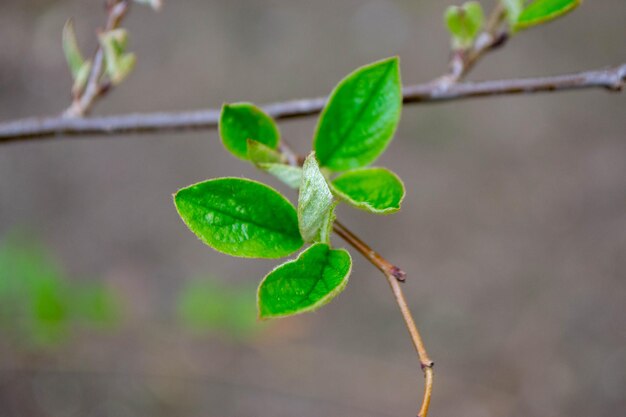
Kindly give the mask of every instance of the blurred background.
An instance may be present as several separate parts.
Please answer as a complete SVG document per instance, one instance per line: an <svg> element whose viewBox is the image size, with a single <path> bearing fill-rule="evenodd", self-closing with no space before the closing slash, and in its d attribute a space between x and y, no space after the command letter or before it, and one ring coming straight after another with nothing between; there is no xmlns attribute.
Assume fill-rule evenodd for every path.
<svg viewBox="0 0 626 417"><path fill-rule="evenodd" d="M422 373L384 278L357 254L350 285L342 295L317 313L261 324L255 320L255 288L276 262L229 258L204 246L182 225L170 195L183 186L217 176L246 176L284 187L223 151L216 131L195 133L49 140L0 147L0 417L281 416L409 416L415 414L422 395ZM408 272L407 297L437 368L432 416L497 417L618 416L626 410L626 97L597 90L406 107L398 134L388 152L376 163L394 169L406 182L408 193L401 213L383 218L341 209L338 215L369 243ZM445 72L449 42L441 21L446 2L427 0L191 0L167 1L161 13L135 6L125 25L130 31L130 49L139 55L134 74L94 109L97 114L218 107L225 101L267 102L327 94L342 77L358 66L396 53L401 56L404 83L425 82ZM94 30L105 21L101 1L4 0L0 4L0 120L60 113L69 103L71 82L61 50L61 28L72 15L83 51L95 48ZM626 3L622 0L587 2L569 17L524 33L479 64L471 79L553 75L626 62ZM316 118L280 124L284 136L301 152L309 150Z"/></svg>

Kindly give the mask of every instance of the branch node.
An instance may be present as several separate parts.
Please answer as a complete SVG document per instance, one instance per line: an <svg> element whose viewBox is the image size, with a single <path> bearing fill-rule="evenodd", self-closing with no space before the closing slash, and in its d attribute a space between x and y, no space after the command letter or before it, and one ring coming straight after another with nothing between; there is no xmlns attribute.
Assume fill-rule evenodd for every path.
<svg viewBox="0 0 626 417"><path fill-rule="evenodd" d="M509 34L507 31L503 31L499 33L498 33L494 39L489 47L489 50L494 50L504 46L509 39Z"/></svg>
<svg viewBox="0 0 626 417"><path fill-rule="evenodd" d="M390 273L394 278L400 282L405 282L406 280L406 272L394 265L391 269Z"/></svg>

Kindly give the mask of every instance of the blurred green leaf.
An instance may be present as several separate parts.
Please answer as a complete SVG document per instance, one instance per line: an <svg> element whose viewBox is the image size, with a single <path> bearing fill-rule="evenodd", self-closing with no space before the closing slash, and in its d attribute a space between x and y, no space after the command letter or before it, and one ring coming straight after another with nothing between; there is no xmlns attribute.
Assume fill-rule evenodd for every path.
<svg viewBox="0 0 626 417"><path fill-rule="evenodd" d="M449 6L445 13L445 21L452 38L453 45L453 49L457 50L461 49L465 49L471 46L480 32L484 22L484 14L481 4L475 1L471 1L459 6Z"/></svg>
<svg viewBox="0 0 626 417"><path fill-rule="evenodd" d="M278 258L286 256L298 250L303 244L298 227L297 212L290 202L273 188L255 181L239 178L218 178L190 186L177 192L174 197L174 202L181 217L189 228L206 244L218 251L233 256L259 258Z"/></svg>
<svg viewBox="0 0 626 417"><path fill-rule="evenodd" d="M519 30L546 23L564 15L578 7L581 3L581 0L535 0L524 9L519 16L514 27L515 30Z"/></svg>
<svg viewBox="0 0 626 417"><path fill-rule="evenodd" d="M368 165L378 158L385 150L392 138L400 118L402 103L401 83L398 58L394 57L359 68L339 83L332 93L319 121L314 141L314 147L320 166L339 171Z"/></svg>
<svg viewBox="0 0 626 417"><path fill-rule="evenodd" d="M377 214L390 214L398 211L405 194L404 185L398 176L392 172L384 168L363 168L346 172L334 179L331 184L334 192L342 199L352 206Z"/></svg>
<svg viewBox="0 0 626 417"><path fill-rule="evenodd" d="M126 53L126 49L128 40L128 32L124 29L117 29L102 33L99 36L100 44L104 52L106 68L106 72L112 84L117 85L130 75L136 63L136 56L132 53Z"/></svg>
<svg viewBox="0 0 626 417"><path fill-rule="evenodd" d="M506 11L507 19L510 25L514 26L516 22L524 7L525 0L500 0L504 7Z"/></svg>
<svg viewBox="0 0 626 417"><path fill-rule="evenodd" d="M80 95L84 89L88 81L92 68L92 62L88 59L82 66L79 70L75 78L74 83L72 87L72 94L76 97Z"/></svg>
<svg viewBox="0 0 626 417"><path fill-rule="evenodd" d="M77 41L73 21L72 19L68 19L63 28L62 35L62 45L66 60L74 81L78 78L79 74L85 63L85 61L81 53Z"/></svg>
<svg viewBox="0 0 626 417"><path fill-rule="evenodd" d="M255 294L254 287L242 287L224 286L212 280L204 279L202 280L194 280L184 287L178 297L177 305L178 315L185 326L196 333L215 332L235 338L244 338L250 336L260 328L255 311Z"/></svg>
<svg viewBox="0 0 626 417"><path fill-rule="evenodd" d="M78 323L88 327L101 324L105 318L109 324L114 324L112 318L117 316L117 305L112 294L102 284L91 284L87 286L67 280L57 264L40 245L33 241L17 236L10 236L0 246L0 327L16 338L34 347L51 345L63 342L71 334L70 330Z"/></svg>
<svg viewBox="0 0 626 417"><path fill-rule="evenodd" d="M351 257L345 249L332 250L327 244L318 243L310 247L300 254L296 260L290 261L279 266L269 273L260 284L258 292L258 313L260 318L264 319L288 316L316 310L329 302L341 292L347 284L351 269Z"/></svg>
<svg viewBox="0 0 626 417"><path fill-rule="evenodd" d="M109 327L115 324L119 318L119 309L117 300L107 288L97 283L77 287L73 291L74 294L71 308L74 315L79 318L85 323L105 327Z"/></svg>
<svg viewBox="0 0 626 417"><path fill-rule="evenodd" d="M249 103L236 103L234 104L225 104L222 108L219 124L219 133L225 148L238 158L248 160L248 140L251 139L272 149L276 149L280 140L280 134L277 126L273 119L265 113L259 108Z"/></svg>
<svg viewBox="0 0 626 417"><path fill-rule="evenodd" d="M330 238L330 232L334 218L334 199L326 180L321 172L313 151L306 159L303 165L301 182L299 191L298 210L298 219L300 232L305 242L319 242L328 243Z"/></svg>

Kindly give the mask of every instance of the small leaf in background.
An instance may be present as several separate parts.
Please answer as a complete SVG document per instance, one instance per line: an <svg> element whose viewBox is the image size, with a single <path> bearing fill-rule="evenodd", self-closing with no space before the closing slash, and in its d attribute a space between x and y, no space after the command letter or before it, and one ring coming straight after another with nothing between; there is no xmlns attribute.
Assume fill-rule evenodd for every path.
<svg viewBox="0 0 626 417"><path fill-rule="evenodd" d="M102 327L110 327L118 321L119 317L119 309L117 301L112 292L102 285L98 283L92 283L79 286L73 289L74 296L71 307L73 314L77 317L84 323L88 323Z"/></svg>
<svg viewBox="0 0 626 417"><path fill-rule="evenodd" d="M289 201L274 189L258 182L240 178L220 178L210 180L179 190L173 198L179 214L189 228L193 232L206 244L218 251L232 256L256 258L278 258L287 256L298 250L303 244L298 227L298 220L295 208Z"/></svg>
<svg viewBox="0 0 626 417"><path fill-rule="evenodd" d="M199 334L208 333L216 333L236 339L244 339L251 336L262 327L257 320L255 309L255 288L246 286L242 287L226 286L214 280L206 279L198 279L190 282L184 287L178 297L177 305L178 315L183 324L195 333Z"/></svg>
<svg viewBox="0 0 626 417"><path fill-rule="evenodd" d="M329 302L343 290L347 284L351 269L351 258L348 252L343 249L333 250L326 244L319 243L312 246L300 254L296 260L290 261L279 266L269 273L260 284L258 292L258 314L261 319L275 318L293 315L316 310Z"/></svg>
<svg viewBox="0 0 626 417"><path fill-rule="evenodd" d="M73 78L76 79L85 62L78 45L74 28L73 20L69 19L65 24L62 33L62 43L63 49L67 63Z"/></svg>
<svg viewBox="0 0 626 417"><path fill-rule="evenodd" d="M74 97L78 97L83 91L87 83L90 74L92 69L92 62L88 59L79 70L74 80L72 88L72 93Z"/></svg>
<svg viewBox="0 0 626 417"><path fill-rule="evenodd" d="M100 44L104 52L106 68L106 72L110 80L113 85L119 85L132 71L136 63L136 56L132 53L126 53L126 49L128 38L128 32L124 29L116 29L107 32L101 33L99 37Z"/></svg>
<svg viewBox="0 0 626 417"><path fill-rule="evenodd" d="M514 26L516 22L524 7L525 0L500 0L506 11L507 19L512 27Z"/></svg>
<svg viewBox="0 0 626 417"><path fill-rule="evenodd" d="M374 63L358 69L339 83L332 93L319 121L314 141L314 148L320 165L338 171L365 166L371 163L383 153L392 138L400 118L402 103L401 83L398 58L396 57Z"/></svg>
<svg viewBox="0 0 626 417"><path fill-rule="evenodd" d="M264 163L285 163L284 159L281 153L276 150L265 145L261 143L251 139L247 139L247 159L255 164Z"/></svg>
<svg viewBox="0 0 626 417"><path fill-rule="evenodd" d="M328 243L330 229L332 225L334 208L333 196L327 183L325 178L321 172L313 151L306 159L303 165L302 172L302 177L299 191L298 208L298 217L300 232L305 242L320 242Z"/></svg>
<svg viewBox="0 0 626 417"><path fill-rule="evenodd" d="M332 182L332 187L334 192L342 199L352 206L377 214L390 214L398 211L405 194L404 185L397 175L390 171L384 168L364 168L346 172L336 178Z"/></svg>
<svg viewBox="0 0 626 417"><path fill-rule="evenodd" d="M73 96L79 96L85 86L92 67L91 61L85 61L79 49L74 29L73 20L69 19L64 26L62 34L62 43L64 54L74 82L72 89Z"/></svg>
<svg viewBox="0 0 626 417"><path fill-rule="evenodd" d="M161 9L163 5L163 0L134 0L136 3L141 4L148 5L154 9L156 11L162 10Z"/></svg>
<svg viewBox="0 0 626 417"><path fill-rule="evenodd" d="M573 10L581 4L581 0L535 0L522 11L517 20L514 29L519 30L546 23L564 15Z"/></svg>
<svg viewBox="0 0 626 417"><path fill-rule="evenodd" d="M295 189L299 189L301 182L302 172L302 168L283 164L273 163L260 163L256 165L259 167L259 168L272 175L291 188Z"/></svg>
<svg viewBox="0 0 626 417"><path fill-rule="evenodd" d="M276 149L280 140L280 133L273 119L265 113L259 108L249 103L238 103L234 104L227 104L222 107L219 124L219 133L222 141L227 150L237 157L245 160L249 159L248 152L248 140L251 139L264 145L272 149Z"/></svg>
<svg viewBox="0 0 626 417"><path fill-rule="evenodd" d="M58 265L46 252L43 247L35 242L20 236L9 236L0 246L0 331L4 331L19 343L25 343L31 348L42 348L61 343L71 335L72 328L78 324L88 327L99 327L103 324L112 325L117 317L117 304L113 295L105 286L99 283L86 284L73 282L65 277Z"/></svg>
<svg viewBox="0 0 626 417"><path fill-rule="evenodd" d="M482 7L477 1L471 1L459 6L449 6L445 13L445 22L452 38L452 46L454 50L462 50L471 47L476 38L480 32L484 22L484 15Z"/></svg>

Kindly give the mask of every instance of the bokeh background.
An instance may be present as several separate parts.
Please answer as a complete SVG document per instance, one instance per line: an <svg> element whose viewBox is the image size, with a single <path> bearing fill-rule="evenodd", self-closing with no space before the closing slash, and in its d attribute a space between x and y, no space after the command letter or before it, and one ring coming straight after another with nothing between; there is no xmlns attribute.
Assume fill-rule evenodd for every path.
<svg viewBox="0 0 626 417"><path fill-rule="evenodd" d="M264 324L255 322L255 284L275 263L225 257L202 245L181 223L171 201L171 193L186 185L217 176L246 176L281 185L225 153L215 132L194 133L73 139L7 145L0 148L0 417L383 416L414 416L421 398L422 374L396 307L380 274L357 255L350 285L334 302L316 313ZM432 416L496 417L617 416L626 413L626 96L596 90L407 107L393 146L377 163L394 169L405 181L409 191L401 213L383 218L341 209L341 219L410 275L404 289L437 368ZM167 2L161 14L136 6L125 23L131 34L130 47L140 57L134 74L95 109L97 114L218 107L225 101L266 102L327 94L338 80L359 65L399 53L405 83L425 82L445 71L449 41L440 20L447 2L427 0L189 0ZM65 19L73 15L83 51L95 48L94 29L103 23L102 1L3 0L0 4L0 120L60 113L69 103L70 80L61 51L60 36ZM626 60L626 3L622 0L591 1L565 19L524 33L482 62L470 78L479 79L548 75L618 64ZM315 119L282 123L282 133L302 152L309 150Z"/></svg>

